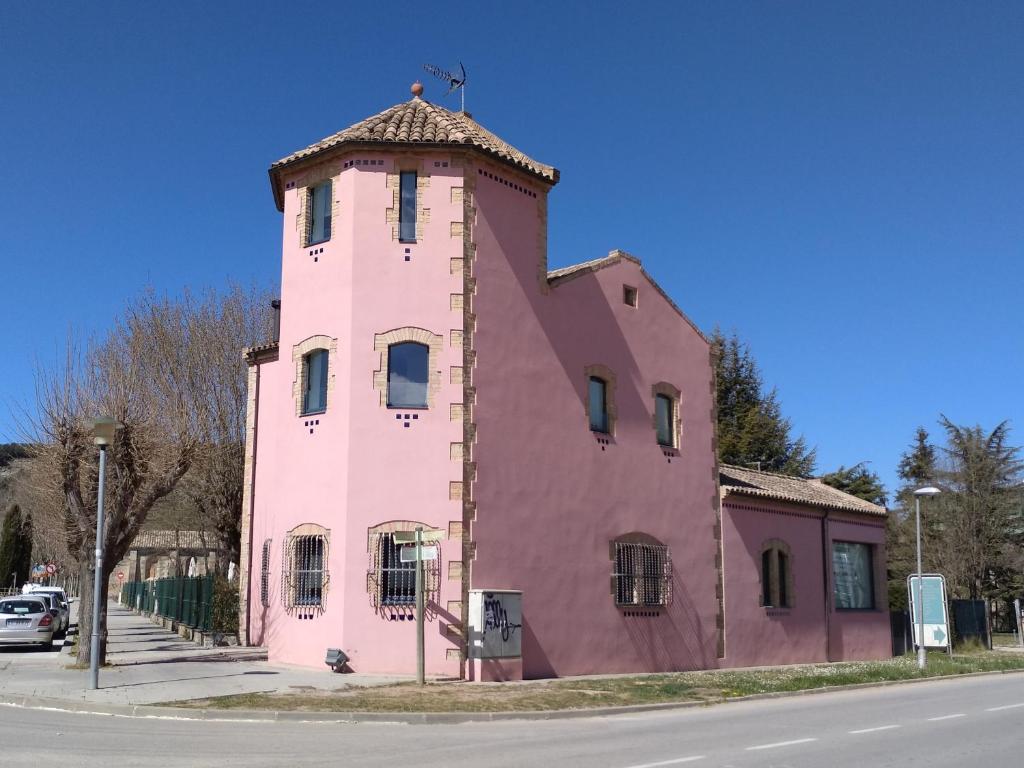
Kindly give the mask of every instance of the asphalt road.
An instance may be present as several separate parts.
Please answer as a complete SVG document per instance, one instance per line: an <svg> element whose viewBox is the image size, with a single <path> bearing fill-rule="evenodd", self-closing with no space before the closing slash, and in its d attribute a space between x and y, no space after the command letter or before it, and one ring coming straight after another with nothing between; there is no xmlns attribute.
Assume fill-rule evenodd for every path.
<svg viewBox="0 0 1024 768"><path fill-rule="evenodd" d="M582 766L601 768L652 768L675 765L858 768L865 766L942 766L1019 765L1024 746L1024 675L1011 674L721 705L707 708L574 720L424 726L414 725L201 721L129 718L0 707L0 765L10 768L55 763L64 766L235 766L284 768L294 766L546 766Z"/></svg>

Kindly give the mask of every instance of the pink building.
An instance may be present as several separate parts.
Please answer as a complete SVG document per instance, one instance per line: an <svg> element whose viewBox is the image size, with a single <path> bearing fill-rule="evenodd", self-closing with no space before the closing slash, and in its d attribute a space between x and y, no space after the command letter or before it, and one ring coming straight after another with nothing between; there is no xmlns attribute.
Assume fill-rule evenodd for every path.
<svg viewBox="0 0 1024 768"><path fill-rule="evenodd" d="M744 475L720 487L715 448L713 368L707 340L633 258L624 252L550 272L547 263L547 197L559 179L557 169L530 159L463 113L447 111L416 96L275 163L269 171L275 200L284 216L279 340L247 351L250 388L242 553L242 642L267 645L271 660L321 666L327 647L343 649L355 671L408 673L415 669L412 564L403 562L400 539L418 527L439 542L427 569L426 673L481 680L887 656L889 641L884 583L884 510L802 480L815 494L755 494ZM861 582L874 575L869 606ZM837 579L831 561L845 563Z"/></svg>

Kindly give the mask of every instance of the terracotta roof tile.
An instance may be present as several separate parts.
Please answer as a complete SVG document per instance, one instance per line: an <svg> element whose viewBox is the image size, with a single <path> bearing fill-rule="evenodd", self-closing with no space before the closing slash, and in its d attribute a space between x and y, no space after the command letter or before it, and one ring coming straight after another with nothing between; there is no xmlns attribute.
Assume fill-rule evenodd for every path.
<svg viewBox="0 0 1024 768"><path fill-rule="evenodd" d="M827 485L817 479L807 479L727 465L720 465L720 487L728 493L756 496L838 510L880 516L884 516L888 513L885 508L851 495Z"/></svg>
<svg viewBox="0 0 1024 768"><path fill-rule="evenodd" d="M142 530L137 534L129 549L146 548L162 550L185 549L205 549L214 550L218 549L216 536L212 533L193 530Z"/></svg>
<svg viewBox="0 0 1024 768"><path fill-rule="evenodd" d="M275 162L271 167L272 172L284 166L347 142L377 142L403 144L433 143L469 145L551 183L558 183L558 169L534 160L498 137L476 122L468 113L451 111L419 98L414 99L398 104Z"/></svg>

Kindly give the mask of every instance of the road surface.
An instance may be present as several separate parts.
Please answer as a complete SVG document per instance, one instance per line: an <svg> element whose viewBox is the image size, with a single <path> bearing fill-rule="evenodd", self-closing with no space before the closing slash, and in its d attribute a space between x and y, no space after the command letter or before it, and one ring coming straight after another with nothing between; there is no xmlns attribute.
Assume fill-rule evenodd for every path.
<svg viewBox="0 0 1024 768"><path fill-rule="evenodd" d="M720 705L707 708L570 720L431 725L200 721L142 719L0 707L0 763L7 768L47 764L46 757L63 766L203 767L380 766L521 766L611 768L782 766L814 768L860 768L864 766L942 766L1020 765L1024 741L1024 675L1010 674Z"/></svg>

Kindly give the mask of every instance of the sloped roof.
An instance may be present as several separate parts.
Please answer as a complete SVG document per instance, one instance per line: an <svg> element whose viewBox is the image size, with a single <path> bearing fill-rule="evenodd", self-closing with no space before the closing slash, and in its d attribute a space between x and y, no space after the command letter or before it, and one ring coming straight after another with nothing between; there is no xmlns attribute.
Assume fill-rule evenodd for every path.
<svg viewBox="0 0 1024 768"><path fill-rule="evenodd" d="M886 516L886 507L879 506L829 486L817 479L807 479L722 464L720 468L720 487L726 492L810 505L823 508L880 516Z"/></svg>
<svg viewBox="0 0 1024 768"><path fill-rule="evenodd" d="M552 270L547 271L547 282L553 287L569 281L614 265L626 260L637 265L643 275L651 285L668 303L696 332L705 341L709 341L700 329L679 307L643 267L639 258L619 249L614 249L607 256Z"/></svg>
<svg viewBox="0 0 1024 768"><path fill-rule="evenodd" d="M193 530L142 530L135 538L131 545L130 549L138 549L147 548L161 550L186 549L206 549L213 550L217 549L217 539L213 533Z"/></svg>
<svg viewBox="0 0 1024 768"><path fill-rule="evenodd" d="M275 198L279 199L277 173L286 166L343 144L385 144L427 146L463 145L469 146L552 184L557 183L559 176L557 169L534 160L480 125L467 112L454 112L417 97L393 106L273 163L270 170L275 189Z"/></svg>

